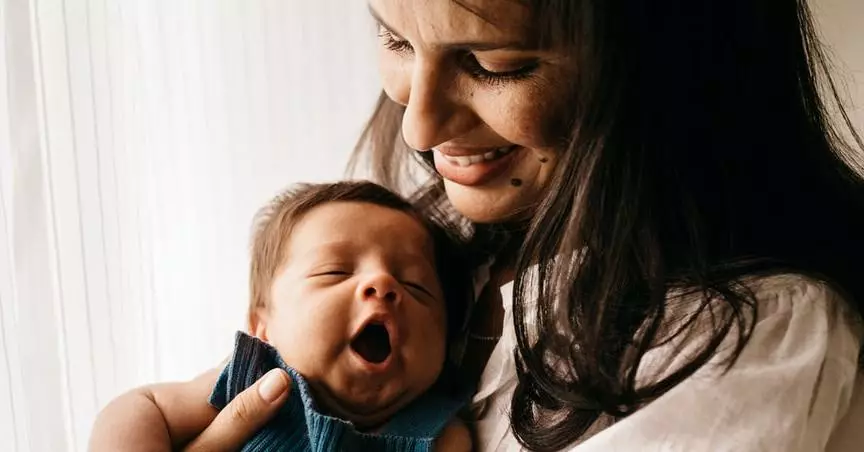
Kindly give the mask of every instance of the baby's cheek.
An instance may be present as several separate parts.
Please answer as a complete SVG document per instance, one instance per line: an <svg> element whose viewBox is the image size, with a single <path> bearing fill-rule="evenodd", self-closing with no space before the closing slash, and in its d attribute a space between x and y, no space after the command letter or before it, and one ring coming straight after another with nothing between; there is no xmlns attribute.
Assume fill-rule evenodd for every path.
<svg viewBox="0 0 864 452"><path fill-rule="evenodd" d="M298 364L302 362L302 355L298 355L298 348L296 345L296 340L291 333L282 332L282 334L271 336L270 344L277 350L280 356L289 366L297 368Z"/></svg>
<svg viewBox="0 0 864 452"><path fill-rule="evenodd" d="M442 309L429 310L415 312L412 329L418 333L416 336L419 350L419 356L427 357L427 359L437 358L438 354L443 354L446 345L447 331L447 324L446 311Z"/></svg>
<svg viewBox="0 0 864 452"><path fill-rule="evenodd" d="M434 322L430 322L432 327L430 334L431 337L435 338L435 346L436 358L440 355L441 359L443 360L446 349L446 345L448 328L459 328L459 325L447 325L447 313L443 309L434 316L435 320Z"/></svg>
<svg viewBox="0 0 864 452"><path fill-rule="evenodd" d="M319 381L324 379L327 369L332 367L326 358L326 353L319 339L309 336L304 340L296 336L292 336L287 338L278 345L276 347L285 363L289 366L294 369L310 381Z"/></svg>
<svg viewBox="0 0 864 452"><path fill-rule="evenodd" d="M317 367L326 344L326 338L321 336L320 332L311 327L311 322L300 322L284 325L277 334L271 336L271 342L287 365L295 369L302 374L310 377L317 372Z"/></svg>

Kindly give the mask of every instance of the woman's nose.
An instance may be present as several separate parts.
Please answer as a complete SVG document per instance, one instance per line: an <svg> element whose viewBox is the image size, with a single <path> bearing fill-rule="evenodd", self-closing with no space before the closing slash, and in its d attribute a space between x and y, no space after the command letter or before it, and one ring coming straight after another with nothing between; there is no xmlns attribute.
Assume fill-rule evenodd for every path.
<svg viewBox="0 0 864 452"><path fill-rule="evenodd" d="M403 88L395 100L406 107L402 125L403 138L407 145L416 150L425 151L450 140L464 135L477 125L479 121L470 106L462 100L463 95L452 75L446 73L444 69L423 62L419 58L410 65L413 69L405 74L406 80Z"/></svg>
<svg viewBox="0 0 864 452"><path fill-rule="evenodd" d="M400 301L401 299L399 284L390 273L382 272L374 275L371 275L358 286L358 298L362 301L383 301L393 303Z"/></svg>

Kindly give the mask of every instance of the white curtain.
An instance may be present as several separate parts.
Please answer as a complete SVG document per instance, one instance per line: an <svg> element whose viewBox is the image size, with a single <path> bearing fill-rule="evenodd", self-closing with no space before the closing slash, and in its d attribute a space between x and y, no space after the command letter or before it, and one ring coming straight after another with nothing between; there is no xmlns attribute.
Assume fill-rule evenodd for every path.
<svg viewBox="0 0 864 452"><path fill-rule="evenodd" d="M298 180L323 180L339 178L351 148L378 94L375 31L362 0L0 0L0 451L84 451L95 413L118 393L145 382L188 378L220 361L230 350L233 330L244 327L248 231L253 212L279 188ZM827 34L849 74L864 72L864 4L859 0L819 0ZM864 84L851 82L849 91L864 101Z"/></svg>
<svg viewBox="0 0 864 452"><path fill-rule="evenodd" d="M95 413L115 395L143 382L188 378L215 364L230 352L233 330L244 327L248 232L254 210L282 187L294 181L338 179L355 140L373 106L378 93L375 29L362 1L329 0L0 0L0 307L0 451L84 451Z"/></svg>

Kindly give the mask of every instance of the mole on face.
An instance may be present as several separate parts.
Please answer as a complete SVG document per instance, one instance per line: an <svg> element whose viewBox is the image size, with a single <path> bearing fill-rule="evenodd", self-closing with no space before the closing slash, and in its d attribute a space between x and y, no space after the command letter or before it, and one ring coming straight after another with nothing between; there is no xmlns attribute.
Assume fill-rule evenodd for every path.
<svg viewBox="0 0 864 452"><path fill-rule="evenodd" d="M521 186L523 182L521 179L515 178L511 180L511 185L515 187L519 187Z"/></svg>
<svg viewBox="0 0 864 452"><path fill-rule="evenodd" d="M549 161L547 157L540 157L539 161L542 163L547 163Z"/></svg>

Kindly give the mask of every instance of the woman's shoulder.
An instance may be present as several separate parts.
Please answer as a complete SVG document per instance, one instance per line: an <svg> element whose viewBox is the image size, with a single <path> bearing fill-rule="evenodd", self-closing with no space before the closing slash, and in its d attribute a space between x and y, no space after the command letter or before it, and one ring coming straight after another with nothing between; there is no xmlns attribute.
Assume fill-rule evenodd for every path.
<svg viewBox="0 0 864 452"><path fill-rule="evenodd" d="M790 300L797 301L809 300L822 301L837 301L842 300L841 291L830 283L807 275L796 273L785 273L766 276L748 277L743 280L745 285L751 288L760 300L772 297L786 297Z"/></svg>
<svg viewBox="0 0 864 452"><path fill-rule="evenodd" d="M744 290L753 310L737 308L735 312L730 304L721 301L714 303L694 298L704 296L702 292L687 292L670 295L670 306L665 336L661 335L660 346L647 353L640 372L645 378L652 378L675 369L713 340L712 331L716 331L718 320L730 315L737 315L741 322L734 322L716 352L711 365L704 366L697 374L709 376L759 373L779 367L788 368L790 375L818 375L825 364L832 368L840 366L843 374L855 373L864 332L861 319L842 290L827 282L802 274L778 274L769 276L753 276L739 279L739 292ZM743 347L739 348L743 333L747 338ZM682 324L692 326L686 332L682 332ZM731 369L726 368L730 361L735 363Z"/></svg>
<svg viewBox="0 0 864 452"><path fill-rule="evenodd" d="M835 322L842 320L852 328L861 328L861 317L853 307L853 300L840 288L829 282L807 275L795 273L778 274L740 277L734 284L726 285L744 299L748 300L750 305L755 308L756 318L754 323L758 324L769 319L778 320L783 317L781 324L788 324L795 316L809 313L812 321L816 322L821 318ZM710 312L705 312L701 309L695 309L701 304L696 301L705 301L706 291L689 288L678 288L670 291L667 296L669 306L674 319L686 313L700 318L716 315L718 311L730 307L725 303L710 303ZM722 294L719 298L711 298L714 302L723 298Z"/></svg>
<svg viewBox="0 0 864 452"><path fill-rule="evenodd" d="M747 362L747 354L762 355L753 362L759 363L766 353L775 354L798 355L812 355L814 361L835 357L857 361L864 333L864 322L853 306L853 302L843 290L830 282L808 275L792 273L740 278L740 288L748 292L747 296L753 304L755 317L749 317L751 329L749 339L739 361Z"/></svg>
<svg viewBox="0 0 864 452"><path fill-rule="evenodd" d="M757 304L757 323L780 316L793 320L795 316L809 313L815 322L819 319L831 326L845 326L860 339L864 331L861 317L853 307L853 300L840 288L829 282L802 274L788 273L768 276L748 278L744 280L744 285L751 290Z"/></svg>
<svg viewBox="0 0 864 452"><path fill-rule="evenodd" d="M750 291L757 315L748 341L729 368L724 354L735 347L720 350L714 361L642 409L585 443L585 451L620 450L638 444L640 450L776 450L797 451L824 450L841 420L857 409L864 417L864 408L851 403L853 394L862 390L858 364L862 333L861 322L842 290L827 282L806 275L784 274L741 279L742 287ZM669 344L649 352L642 376L651 377L677 366L681 355L687 355L687 346L700 341L689 341L684 346ZM833 442L847 444L846 436L837 434ZM832 451L858 450L832 447ZM687 415L681 416L682 407L688 407ZM663 431L666 436L657 436L656 431ZM735 431L736 435L729 437L728 431Z"/></svg>

